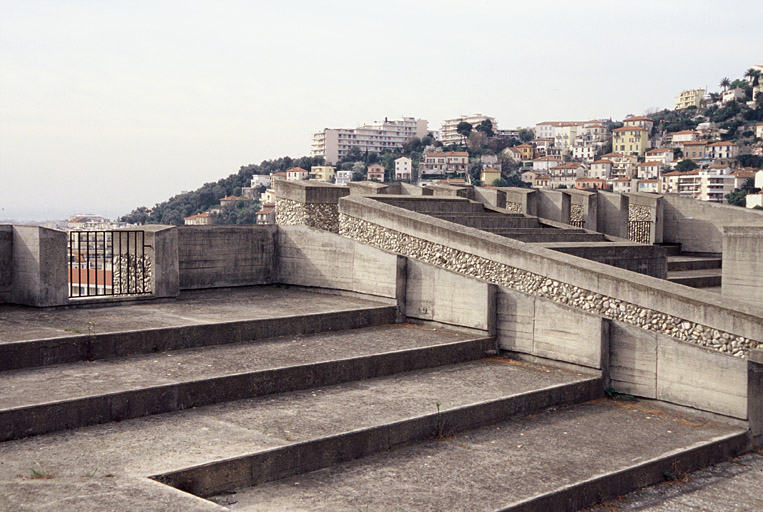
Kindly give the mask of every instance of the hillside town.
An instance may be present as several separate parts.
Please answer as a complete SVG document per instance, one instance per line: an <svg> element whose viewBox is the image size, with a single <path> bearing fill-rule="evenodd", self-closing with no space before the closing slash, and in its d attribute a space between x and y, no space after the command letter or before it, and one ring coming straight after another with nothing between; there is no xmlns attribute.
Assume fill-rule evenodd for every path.
<svg viewBox="0 0 763 512"><path fill-rule="evenodd" d="M314 134L310 152L311 159L319 164L252 176L248 186L241 187L241 194L222 198L219 205L184 219L186 225L214 224L226 205L236 204L241 208L257 203L256 221L259 225L275 223L275 196L273 179L312 180L344 186L353 181L404 182L425 186L438 183L500 187L509 186L545 189L598 189L619 193L633 192L680 195L702 201L763 208L763 88L760 81L763 65L749 67L742 79L720 81L721 92L709 92L705 89L687 89L676 95L674 108L645 115L630 115L621 120L597 119L582 121L542 121L528 128L502 129L495 117L481 114L463 115L445 120L438 130L432 130L427 120L407 117L370 123L354 128L326 128Z"/></svg>

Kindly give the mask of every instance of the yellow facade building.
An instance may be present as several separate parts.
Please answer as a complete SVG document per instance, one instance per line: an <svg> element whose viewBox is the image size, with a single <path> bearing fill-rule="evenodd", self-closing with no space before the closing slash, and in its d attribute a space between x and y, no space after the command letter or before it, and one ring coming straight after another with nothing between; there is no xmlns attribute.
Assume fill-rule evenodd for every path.
<svg viewBox="0 0 763 512"><path fill-rule="evenodd" d="M335 167L331 166L312 166L310 172L310 179L327 183L333 182L335 175Z"/></svg>
<svg viewBox="0 0 763 512"><path fill-rule="evenodd" d="M627 155L627 154L640 156L644 155L649 145L648 131L644 128L639 126L624 126L613 130L613 144L612 151Z"/></svg>
<svg viewBox="0 0 763 512"><path fill-rule="evenodd" d="M482 171L480 176L480 180L482 184L488 186L493 185L494 181L501 179L501 171L493 168L487 168Z"/></svg>

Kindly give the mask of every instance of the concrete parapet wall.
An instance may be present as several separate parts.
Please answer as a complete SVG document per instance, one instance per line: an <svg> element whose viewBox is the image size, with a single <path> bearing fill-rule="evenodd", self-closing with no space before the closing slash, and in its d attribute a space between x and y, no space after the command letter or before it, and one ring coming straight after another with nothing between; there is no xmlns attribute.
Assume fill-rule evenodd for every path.
<svg viewBox="0 0 763 512"><path fill-rule="evenodd" d="M597 195L598 200L597 209L597 229L601 232L610 235L626 239L628 238L628 210L629 200L627 195L599 191Z"/></svg>
<svg viewBox="0 0 763 512"><path fill-rule="evenodd" d="M397 298L398 256L328 233L302 226L280 226L277 233L277 245L276 278L278 283L349 291L393 299Z"/></svg>
<svg viewBox="0 0 763 512"><path fill-rule="evenodd" d="M617 391L691 407L744 420L748 418L747 361L732 357L666 336L656 332L652 332L620 322L612 322L610 333L610 376L612 385Z"/></svg>
<svg viewBox="0 0 763 512"><path fill-rule="evenodd" d="M759 305L763 303L763 226L724 227L723 243L722 294L726 297L751 302Z"/></svg>
<svg viewBox="0 0 763 512"><path fill-rule="evenodd" d="M436 197L459 197L471 199L475 196L472 188L445 184L433 184L426 187Z"/></svg>
<svg viewBox="0 0 763 512"><path fill-rule="evenodd" d="M0 225L0 304L11 301L13 280L12 281L13 271L13 225Z"/></svg>
<svg viewBox="0 0 763 512"><path fill-rule="evenodd" d="M537 202L537 216L541 218L559 222L565 224L569 224L570 218L570 196L560 191L550 190L537 190L536 194Z"/></svg>
<svg viewBox="0 0 763 512"><path fill-rule="evenodd" d="M275 279L275 265L276 251L275 240L276 226L179 226L177 230L177 241L180 289L198 289L220 287L243 286L274 283Z"/></svg>
<svg viewBox="0 0 763 512"><path fill-rule="evenodd" d="M534 216L538 216L538 195L535 189L512 187L501 187L499 190L505 194L505 201L506 205L504 206L507 210L514 211L528 215Z"/></svg>
<svg viewBox="0 0 763 512"><path fill-rule="evenodd" d="M685 252L721 253L723 249L723 227L728 226L763 226L763 211L718 204L683 197L673 194L664 194L662 198L664 211L663 234L664 242L681 244L681 248Z"/></svg>
<svg viewBox="0 0 763 512"><path fill-rule="evenodd" d="M492 331L492 315L494 300L494 286L459 274L413 260L408 260L406 267L406 280L405 313L407 317L422 320L426 320L487 331Z"/></svg>
<svg viewBox="0 0 763 512"><path fill-rule="evenodd" d="M151 247L153 252L154 270L153 295L158 298L163 297L176 297L179 293L179 257L178 234L176 226L160 225L147 225L143 227L145 243Z"/></svg>
<svg viewBox="0 0 763 512"><path fill-rule="evenodd" d="M727 299L707 293L699 293L683 286L528 244L524 244L489 233L481 232L392 206L370 198L350 197L341 199L340 234L364 243L447 269L596 314L643 328L743 357L746 351L757 346L763 336L763 308L747 303Z"/></svg>
<svg viewBox="0 0 763 512"><path fill-rule="evenodd" d="M662 279L667 278L667 261L663 250L658 247L622 242L611 242L603 245L595 243L582 243L569 246L562 244L544 244L544 246L568 254L650 276Z"/></svg>
<svg viewBox="0 0 763 512"><path fill-rule="evenodd" d="M608 342L608 323L599 316L582 312L578 310L503 287L498 287L496 311L496 335L499 348L506 351L517 352L578 365L600 370L604 370L603 358L606 354L606 346Z"/></svg>
<svg viewBox="0 0 763 512"><path fill-rule="evenodd" d="M49 306L68 304L67 257L67 238L65 232L34 226L13 226L13 240L12 295L11 299L14 303L33 306Z"/></svg>

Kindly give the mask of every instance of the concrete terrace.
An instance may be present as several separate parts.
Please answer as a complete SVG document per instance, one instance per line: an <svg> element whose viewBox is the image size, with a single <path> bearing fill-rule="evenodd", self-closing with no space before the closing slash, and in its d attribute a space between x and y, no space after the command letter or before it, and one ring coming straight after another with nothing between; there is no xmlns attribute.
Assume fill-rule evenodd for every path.
<svg viewBox="0 0 763 512"><path fill-rule="evenodd" d="M643 488L670 478L738 488L741 496L756 482L751 472L691 473L742 455L755 468L750 452L763 436L763 309L731 296L755 285L725 277L750 257L746 240L757 227L737 227L722 236L724 281L721 293L704 293L664 279L667 259L664 204L652 197L615 198L610 195L438 186L422 190L401 185L356 184L348 188L301 182L276 182L278 226L147 227L145 257L152 291L148 297L70 299L66 294L65 234L39 228L0 225L0 508L4 510L538 510L580 510L611 499L636 505L644 492L654 507L684 506L679 497ZM618 211L638 213L635 236L653 238L648 245L612 233ZM702 270L714 257L673 255L673 271ZM707 243L718 245L718 233L709 231ZM747 496L741 506L757 503Z"/></svg>

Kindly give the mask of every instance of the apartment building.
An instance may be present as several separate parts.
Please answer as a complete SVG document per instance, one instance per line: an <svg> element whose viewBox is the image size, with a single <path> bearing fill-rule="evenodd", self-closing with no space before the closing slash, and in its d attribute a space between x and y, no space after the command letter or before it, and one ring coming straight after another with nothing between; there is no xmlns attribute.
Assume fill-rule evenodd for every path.
<svg viewBox="0 0 763 512"><path fill-rule="evenodd" d="M674 158L673 151L670 149L662 148L660 149L653 149L646 152L645 157L645 161L650 161L659 162L664 165L667 165L673 162Z"/></svg>
<svg viewBox="0 0 763 512"><path fill-rule="evenodd" d="M311 180L319 181L327 183L333 182L335 178L335 167L331 166L312 166L309 176Z"/></svg>
<svg viewBox="0 0 763 512"><path fill-rule="evenodd" d="M732 142L725 141L723 142L717 142L707 145L707 157L713 160L729 161L735 158L739 155L739 146Z"/></svg>
<svg viewBox="0 0 763 512"><path fill-rule="evenodd" d="M608 160L612 162L611 177L627 177L629 178L633 176L635 171L635 167L638 161L638 157L636 155L622 154L613 152L604 155L600 158L603 160Z"/></svg>
<svg viewBox="0 0 763 512"><path fill-rule="evenodd" d="M613 166L613 162L610 160L601 159L593 162L587 174L588 178L593 179L608 180L611 176Z"/></svg>
<svg viewBox="0 0 763 512"><path fill-rule="evenodd" d="M692 107L699 107L706 94L706 89L694 89L692 90L683 90L675 100L676 110Z"/></svg>
<svg viewBox="0 0 763 512"><path fill-rule="evenodd" d="M327 128L320 132L314 134L310 155L314 157L324 157L326 162L332 164L348 154L351 149L356 148L362 153L369 152L379 153L401 147L412 138L417 137L421 138L427 135L428 121L411 117L404 117L398 120L390 120L386 118L383 122L375 122L352 129L331 129Z"/></svg>
<svg viewBox="0 0 763 512"><path fill-rule="evenodd" d="M582 132L582 128L585 124L584 122L572 121L548 121L537 123L535 127L535 133L536 139L545 139L549 138L554 141L554 145L558 148L572 148L576 141L579 130Z"/></svg>
<svg viewBox="0 0 763 512"><path fill-rule="evenodd" d="M707 149L708 144L707 141L692 141L683 143L678 147L682 150L684 159L690 159L694 161L700 161L708 158L708 153Z"/></svg>
<svg viewBox="0 0 763 512"><path fill-rule="evenodd" d="M613 130L613 150L624 154L628 154L640 156L644 155L648 148L649 140L649 133L645 128L638 126L625 126Z"/></svg>
<svg viewBox="0 0 763 512"><path fill-rule="evenodd" d="M592 145L584 146L580 145L576 145L572 150L573 158L581 160L588 162L591 162L595 159L596 147Z"/></svg>
<svg viewBox="0 0 763 512"><path fill-rule="evenodd" d="M395 160L395 179L397 180L410 181L412 178L412 159L408 157L400 157Z"/></svg>
<svg viewBox="0 0 763 512"><path fill-rule="evenodd" d="M385 182L385 169L383 165L378 163L374 163L376 164L369 165L367 171L367 180L372 181Z"/></svg>
<svg viewBox="0 0 763 512"><path fill-rule="evenodd" d="M497 121L492 117L479 114L475 114L468 116L464 115L456 118L445 120L442 125L440 132L440 140L444 145L459 144L464 144L465 140L463 136L457 132L457 127L459 123L464 122L471 124L473 128L477 126L485 120L489 120L492 124L492 129L496 134L498 131Z"/></svg>
<svg viewBox="0 0 763 512"><path fill-rule="evenodd" d="M295 167L286 170L286 179L291 181L296 180L307 180L309 176L309 171L299 167Z"/></svg>
<svg viewBox="0 0 763 512"><path fill-rule="evenodd" d="M465 174L467 170L469 156L467 152L435 152L433 153L425 153L422 158L419 164L419 172L420 176L438 174Z"/></svg>
<svg viewBox="0 0 763 512"><path fill-rule="evenodd" d="M683 173L676 171L662 175L660 192L676 193L682 196L705 201L721 203L725 202L725 195L734 190L735 177L730 174L724 174L723 169L696 169L692 171Z"/></svg>
<svg viewBox="0 0 763 512"><path fill-rule="evenodd" d="M676 145L680 143L692 141L697 141L699 138L699 133L693 130L684 130L673 133L671 139L672 144Z"/></svg>
<svg viewBox="0 0 763 512"><path fill-rule="evenodd" d="M558 188L563 185L569 188L574 188L576 180L579 178L584 178L586 174L586 167L580 163L570 162L572 163L563 164L549 169L548 173L550 177L549 183L552 188Z"/></svg>
<svg viewBox="0 0 763 512"><path fill-rule="evenodd" d="M336 171L335 176L335 184L341 186L345 186L352 181L353 175L353 171L349 170L339 170L341 171Z"/></svg>
<svg viewBox="0 0 763 512"><path fill-rule="evenodd" d="M545 172L552 168L562 164L563 162L560 158L554 157L542 156L544 157L537 158L532 161L532 167L534 171L541 171Z"/></svg>
<svg viewBox="0 0 763 512"><path fill-rule="evenodd" d="M627 127L640 127L645 129L649 133L651 133L654 123L654 122L651 118L643 116L634 116L627 118L623 121L623 125Z"/></svg>
<svg viewBox="0 0 763 512"><path fill-rule="evenodd" d="M522 144L514 147L520 154L520 160L525 161L533 160L536 154L535 147L529 144Z"/></svg>
<svg viewBox="0 0 763 512"><path fill-rule="evenodd" d="M636 164L636 173L635 177L641 180L648 180L658 178L660 174L662 167L662 163L655 161L647 161Z"/></svg>

